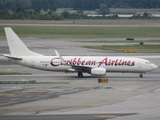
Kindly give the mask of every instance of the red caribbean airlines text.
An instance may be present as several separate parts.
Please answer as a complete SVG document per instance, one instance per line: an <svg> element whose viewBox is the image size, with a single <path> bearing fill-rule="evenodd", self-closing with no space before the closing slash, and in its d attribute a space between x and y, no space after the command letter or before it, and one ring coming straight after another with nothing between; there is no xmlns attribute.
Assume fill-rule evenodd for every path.
<svg viewBox="0 0 160 120"><path fill-rule="evenodd" d="M101 65L112 66L133 66L135 65L135 61L131 60L126 60L115 58L116 59L111 58L113 59L107 58L107 57L103 59L99 62L98 62L95 60L85 60L79 57L80 58L75 58L67 60L65 60L66 64L73 66L71 65L78 65L76 66L83 65L96 65L97 62L99 68ZM60 60L60 58L58 57L54 58L53 58L50 63L52 66L57 66L61 65Z"/></svg>

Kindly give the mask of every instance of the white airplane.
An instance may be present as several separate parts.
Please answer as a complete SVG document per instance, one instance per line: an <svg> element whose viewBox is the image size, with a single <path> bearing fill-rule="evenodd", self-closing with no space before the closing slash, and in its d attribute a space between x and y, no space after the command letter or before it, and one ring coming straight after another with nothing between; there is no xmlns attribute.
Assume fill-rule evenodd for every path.
<svg viewBox="0 0 160 120"><path fill-rule="evenodd" d="M83 73L88 73L95 76L102 76L106 75L107 72L112 72L131 73L140 73L139 77L143 77L143 73L145 73L156 69L157 67L156 65L147 60L138 58L128 57L122 57L116 56L112 57L106 56L61 56L55 49L56 56L46 56L30 51L26 46L20 39L13 30L9 27L5 27L4 30L5 28L6 37L8 42L10 53L11 54L4 54L4 56L8 58L11 62L32 68L43 70L52 71L76 72L78 73L78 77L82 78L83 77Z"/></svg>

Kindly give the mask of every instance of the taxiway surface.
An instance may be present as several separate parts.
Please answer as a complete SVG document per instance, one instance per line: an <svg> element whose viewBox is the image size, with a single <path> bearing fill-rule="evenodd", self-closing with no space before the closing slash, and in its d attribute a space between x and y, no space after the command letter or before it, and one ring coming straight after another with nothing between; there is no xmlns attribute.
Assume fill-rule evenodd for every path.
<svg viewBox="0 0 160 120"><path fill-rule="evenodd" d="M43 119L61 119L59 120L68 119L76 119L90 120L88 119L97 120L108 119L113 118L117 120L126 119L142 119L146 120L155 119L155 120L160 119L159 110L160 112L160 106L159 102L160 96L160 67L156 70L149 73L145 74L143 78L139 78L139 74L133 74L111 73L107 73L106 77L109 79L109 83L98 83L97 78L84 73L85 78L78 78L76 73L69 73L49 72L37 70L32 69L17 65L12 64L8 62L1 56L0 59L0 71L23 72L32 73L32 75L1 75L0 80L35 80L38 82L65 82L61 84L0 84L0 118L5 120L14 119L22 119L22 117L27 120L32 119L36 120ZM62 55L81 55L116 56L135 56L147 59L159 66L160 64L159 60L160 56L159 54L146 54L124 53L115 53L111 51L94 50L81 47L87 44L83 42L73 42L69 39L57 39L59 40L51 39L22 39L29 48L34 51L40 53L48 55L54 55L54 49L58 50ZM4 53L9 53L6 40L0 39L0 45L1 55Z"/></svg>

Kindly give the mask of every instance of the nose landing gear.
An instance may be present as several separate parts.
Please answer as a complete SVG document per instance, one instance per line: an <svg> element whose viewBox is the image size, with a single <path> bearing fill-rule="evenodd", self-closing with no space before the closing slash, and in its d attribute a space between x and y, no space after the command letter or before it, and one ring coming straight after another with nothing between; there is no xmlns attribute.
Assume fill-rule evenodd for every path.
<svg viewBox="0 0 160 120"><path fill-rule="evenodd" d="M143 78L143 74L141 72L139 76L141 78Z"/></svg>

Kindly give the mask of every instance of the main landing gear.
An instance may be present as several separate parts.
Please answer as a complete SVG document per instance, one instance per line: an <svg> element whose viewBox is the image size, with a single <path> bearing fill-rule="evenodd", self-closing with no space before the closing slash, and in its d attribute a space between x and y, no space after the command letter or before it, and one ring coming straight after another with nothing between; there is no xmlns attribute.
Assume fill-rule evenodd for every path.
<svg viewBox="0 0 160 120"><path fill-rule="evenodd" d="M141 72L139 76L141 79L143 76L143 74Z"/></svg>
<svg viewBox="0 0 160 120"><path fill-rule="evenodd" d="M78 72L78 77L80 78L84 77L83 76L82 72Z"/></svg>

